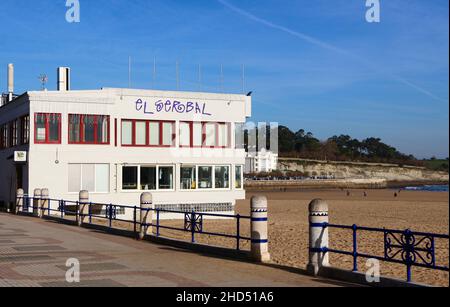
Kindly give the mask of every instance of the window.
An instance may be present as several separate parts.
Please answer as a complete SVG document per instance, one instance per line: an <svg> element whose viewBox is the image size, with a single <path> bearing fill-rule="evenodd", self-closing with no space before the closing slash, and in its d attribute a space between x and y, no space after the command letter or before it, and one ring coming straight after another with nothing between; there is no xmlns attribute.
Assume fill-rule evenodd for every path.
<svg viewBox="0 0 450 307"><path fill-rule="evenodd" d="M235 188L238 189L243 189L243 185L242 176L243 167L241 166L236 166L235 169Z"/></svg>
<svg viewBox="0 0 450 307"><path fill-rule="evenodd" d="M136 123L136 145L145 146L147 143L147 123L145 122L139 121L137 122Z"/></svg>
<svg viewBox="0 0 450 307"><path fill-rule="evenodd" d="M30 119L29 115L28 115L21 118L21 140L21 144L29 144L29 138L30 126L29 119Z"/></svg>
<svg viewBox="0 0 450 307"><path fill-rule="evenodd" d="M160 126L158 122L150 122L149 125L149 132L150 136L149 145L152 146L159 146L160 142Z"/></svg>
<svg viewBox="0 0 450 307"><path fill-rule="evenodd" d="M132 167L123 167L122 178L122 189L125 190L137 190L138 188L138 169L137 165Z"/></svg>
<svg viewBox="0 0 450 307"><path fill-rule="evenodd" d="M158 186L160 190L169 190L173 189L173 179L174 171L173 167L159 167L159 181Z"/></svg>
<svg viewBox="0 0 450 307"><path fill-rule="evenodd" d="M109 184L110 186L110 169L108 164L69 164L69 193L77 193L82 190L86 190L93 193L108 193L110 189Z"/></svg>
<svg viewBox="0 0 450 307"><path fill-rule="evenodd" d="M201 147L203 144L203 132L202 123L193 123L193 147Z"/></svg>
<svg viewBox="0 0 450 307"><path fill-rule="evenodd" d="M19 145L19 120L17 119L11 122L11 146L14 147Z"/></svg>
<svg viewBox="0 0 450 307"><path fill-rule="evenodd" d="M212 181L213 183L213 167L207 166L202 166L198 168L198 176L199 186L197 186L201 189L211 189L213 186Z"/></svg>
<svg viewBox="0 0 450 307"><path fill-rule="evenodd" d="M143 165L139 166L124 166L122 169L122 190L137 191L171 190L175 189L174 188L174 166L146 166Z"/></svg>
<svg viewBox="0 0 450 307"><path fill-rule="evenodd" d="M227 166L216 166L215 169L215 188L218 189L226 189L230 188L229 180L230 176L229 172L230 168Z"/></svg>
<svg viewBox="0 0 450 307"><path fill-rule="evenodd" d="M236 123L235 126L235 148L238 149L244 149L245 147L245 124L243 123Z"/></svg>
<svg viewBox="0 0 450 307"><path fill-rule="evenodd" d="M35 143L46 144L61 144L61 114L37 113L35 116Z"/></svg>
<svg viewBox="0 0 450 307"><path fill-rule="evenodd" d="M2 149L5 149L9 147L9 125L7 124L5 124L1 126L1 144L0 144Z"/></svg>
<svg viewBox="0 0 450 307"><path fill-rule="evenodd" d="M180 122L180 147L200 147L221 148L225 148L229 147L230 141L230 125L226 123L209 123L187 122Z"/></svg>
<svg viewBox="0 0 450 307"><path fill-rule="evenodd" d="M190 147L191 145L191 131L192 123L182 122L180 122L180 133L179 137L180 141L180 146L183 147Z"/></svg>
<svg viewBox="0 0 450 307"><path fill-rule="evenodd" d="M197 187L196 180L196 167L194 166L183 166L180 171L181 171L180 177L181 189L184 190L190 190L198 188Z"/></svg>
<svg viewBox="0 0 450 307"><path fill-rule="evenodd" d="M170 147L174 146L175 136L174 122L157 122L153 121L131 120L122 120L122 146L133 146L166 147Z"/></svg>
<svg viewBox="0 0 450 307"><path fill-rule="evenodd" d="M132 131L133 123L130 121L122 121L122 128L121 132L122 140L122 145L132 145Z"/></svg>
<svg viewBox="0 0 450 307"><path fill-rule="evenodd" d="M204 146L209 147L213 147L217 146L216 139L216 124L214 123L207 123L205 124L204 125Z"/></svg>
<svg viewBox="0 0 450 307"><path fill-rule="evenodd" d="M109 116L97 115L79 115L69 114L69 144L109 144Z"/></svg>
<svg viewBox="0 0 450 307"><path fill-rule="evenodd" d="M141 190L146 191L152 190L156 190L156 186L157 178L156 176L157 172L157 168L155 167L141 167L140 170L140 182Z"/></svg>

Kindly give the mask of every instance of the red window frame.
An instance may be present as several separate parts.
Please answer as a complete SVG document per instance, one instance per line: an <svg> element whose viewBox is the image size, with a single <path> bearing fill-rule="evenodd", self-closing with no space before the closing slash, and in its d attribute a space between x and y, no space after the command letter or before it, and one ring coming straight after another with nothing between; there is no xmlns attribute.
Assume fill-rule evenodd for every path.
<svg viewBox="0 0 450 307"><path fill-rule="evenodd" d="M230 123L220 122L193 122L183 121L179 123L185 123L189 124L190 130L190 145L188 146L179 144L181 148L219 148L223 149L227 148L231 148L231 127ZM213 146L206 146L206 124L215 124L215 145ZM193 132L194 128L193 127L194 123L201 123L202 127L202 145L200 146L194 146L194 137ZM225 125L228 132L227 145L225 146L219 146L219 126L221 125Z"/></svg>
<svg viewBox="0 0 450 307"><path fill-rule="evenodd" d="M34 120L34 125L35 123L34 130L34 140L35 144L61 144L61 114L59 113L35 113ZM49 132L49 117L53 115L57 115L58 125L58 140L56 141L50 141ZM45 116L45 127L46 131L45 140L40 142L37 138L37 131L36 127L37 119L38 116Z"/></svg>
<svg viewBox="0 0 450 307"><path fill-rule="evenodd" d="M106 115L83 114L68 114L68 143L71 145L110 145L110 116ZM83 141L84 135L85 126L84 122L84 118L89 116L90 117L94 116L94 142L89 142ZM107 117L107 142L98 142L98 117ZM71 135L70 130L70 118L73 116L79 116L80 123L79 126L79 141L71 141L70 138Z"/></svg>
<svg viewBox="0 0 450 307"><path fill-rule="evenodd" d="M147 120L127 119L122 119L121 122L121 143L120 141L122 147L142 147L165 148L170 148L175 147L176 143L176 132L175 121L151 121ZM146 144L142 145L143 144L136 144L136 123L144 121L146 128ZM149 133L150 123L159 123L159 145L150 145L150 135ZM122 126L124 122L132 122L132 133L131 144L123 144L122 130ZM163 145L163 128L166 123L172 124L172 145Z"/></svg>

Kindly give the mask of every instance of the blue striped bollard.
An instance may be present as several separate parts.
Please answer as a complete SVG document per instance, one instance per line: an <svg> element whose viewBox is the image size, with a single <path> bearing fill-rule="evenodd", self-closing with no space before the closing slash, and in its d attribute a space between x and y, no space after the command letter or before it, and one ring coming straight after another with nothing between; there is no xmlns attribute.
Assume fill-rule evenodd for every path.
<svg viewBox="0 0 450 307"><path fill-rule="evenodd" d="M270 258L268 243L268 213L267 198L264 196L256 196L251 198L251 253L252 257L255 261L262 262L270 262L271 256Z"/></svg>
<svg viewBox="0 0 450 307"><path fill-rule="evenodd" d="M319 274L321 268L329 266L329 256L327 250L329 245L328 228L323 226L329 224L329 219L328 204L324 201L320 199L315 199L309 205L309 221L310 225L309 234L309 262L307 266L307 270L309 274L316 276Z"/></svg>
<svg viewBox="0 0 450 307"><path fill-rule="evenodd" d="M152 235L152 227L151 225L153 221L153 198L151 193L145 192L147 193L142 193L140 199L140 228L139 239L142 240L148 235Z"/></svg>
<svg viewBox="0 0 450 307"><path fill-rule="evenodd" d="M41 198L40 213L40 217L43 218L48 210L49 202L49 190L47 189L42 189L41 192Z"/></svg>
<svg viewBox="0 0 450 307"><path fill-rule="evenodd" d="M78 226L82 226L84 224L88 224L89 222L89 192L87 191L80 191L79 194L79 203L77 215L78 217Z"/></svg>
<svg viewBox="0 0 450 307"><path fill-rule="evenodd" d="M41 189L36 189L34 190L33 203L33 215L37 217L39 217L40 213L41 195Z"/></svg>

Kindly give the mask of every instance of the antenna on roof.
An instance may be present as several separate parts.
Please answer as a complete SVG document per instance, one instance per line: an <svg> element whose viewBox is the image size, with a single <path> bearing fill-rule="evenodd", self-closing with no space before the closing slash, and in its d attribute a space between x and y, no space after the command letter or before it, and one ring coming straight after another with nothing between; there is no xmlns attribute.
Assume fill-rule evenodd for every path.
<svg viewBox="0 0 450 307"><path fill-rule="evenodd" d="M41 89L42 91L46 91L46 85L48 81L48 78L46 74L41 74L38 78L40 81L41 85Z"/></svg>

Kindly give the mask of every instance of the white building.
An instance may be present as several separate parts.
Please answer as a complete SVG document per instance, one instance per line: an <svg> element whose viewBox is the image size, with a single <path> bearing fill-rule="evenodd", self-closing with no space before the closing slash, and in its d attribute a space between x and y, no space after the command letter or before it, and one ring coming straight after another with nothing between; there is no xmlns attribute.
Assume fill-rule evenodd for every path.
<svg viewBox="0 0 450 307"><path fill-rule="evenodd" d="M273 171L277 170L278 160L278 154L276 154L263 148L258 152L248 152L246 158L245 169L245 173L258 173L265 172L269 173Z"/></svg>
<svg viewBox="0 0 450 307"><path fill-rule="evenodd" d="M240 95L106 88L99 90L70 91L69 70L61 69L58 74L58 91L31 91L18 96L6 94L0 110L0 203L14 202L17 188L23 188L26 194L32 195L35 188L49 188L50 197L56 199L77 200L79 190L89 190L91 202L127 205L138 205L141 192L152 192L156 207L171 210L206 212L233 212L236 200L245 199L242 179L246 153L237 145L235 133L251 114L251 97ZM26 153L26 162L15 162L15 154ZM13 86L9 83L9 93L13 93Z"/></svg>

